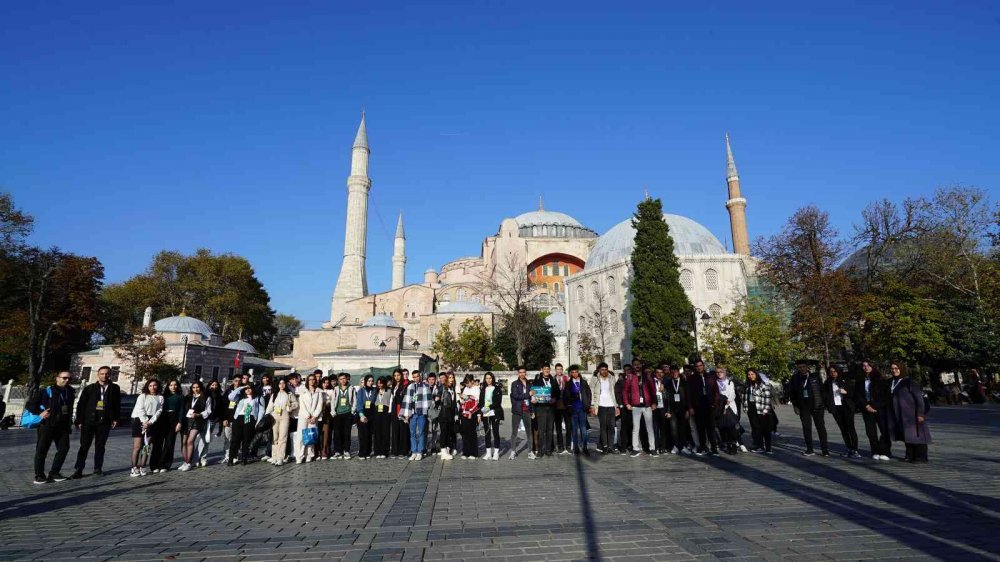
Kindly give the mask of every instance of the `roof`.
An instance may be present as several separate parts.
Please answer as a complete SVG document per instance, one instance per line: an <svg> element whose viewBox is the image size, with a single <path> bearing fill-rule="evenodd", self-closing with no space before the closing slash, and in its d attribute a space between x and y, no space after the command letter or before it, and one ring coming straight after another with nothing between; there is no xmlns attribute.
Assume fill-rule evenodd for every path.
<svg viewBox="0 0 1000 562"><path fill-rule="evenodd" d="M676 255L716 255L728 253L722 243L706 227L691 219L683 216L665 213L662 218L667 224L674 242ZM606 233L598 238L589 255L585 269L596 269L630 258L634 247L635 230L630 218L617 224Z"/></svg>
<svg viewBox="0 0 1000 562"><path fill-rule="evenodd" d="M263 358L257 357L245 357L242 362L244 367L256 367L270 369L287 370L293 367L290 365L280 363Z"/></svg>
<svg viewBox="0 0 1000 562"><path fill-rule="evenodd" d="M567 330L566 328L567 324L565 313L560 310L546 316L545 320L546 322L552 330L553 334L559 335L560 334L565 334Z"/></svg>
<svg viewBox="0 0 1000 562"><path fill-rule="evenodd" d="M387 357L391 356L395 359L395 356L406 357L418 357L426 355L422 352L409 349L405 349L398 351L393 347L388 347L386 351L382 351L378 349L352 349L333 351L329 352L315 353L313 358L346 357L369 357L385 355Z"/></svg>
<svg viewBox="0 0 1000 562"><path fill-rule="evenodd" d="M378 314L365 321L362 325L362 327L386 327L399 328L400 326L394 319L394 318L386 314Z"/></svg>
<svg viewBox="0 0 1000 562"><path fill-rule="evenodd" d="M518 215L515 219L520 227L549 225L566 226L572 226L581 228L585 228L581 223L574 218L564 213L544 210L536 210Z"/></svg>
<svg viewBox="0 0 1000 562"><path fill-rule="evenodd" d="M461 313L476 314L488 313L492 312L488 307L478 302L472 301L455 301L444 304L437 309L437 314L457 314Z"/></svg>
<svg viewBox="0 0 1000 562"><path fill-rule="evenodd" d="M362 147L367 149L369 148L366 125L366 121L364 112L362 112L362 116L360 124L354 142L353 147Z"/></svg>
<svg viewBox="0 0 1000 562"><path fill-rule="evenodd" d="M252 354L256 354L257 352L255 348L250 344L243 340L239 340L228 343L223 348L236 350L241 351L245 353Z"/></svg>
<svg viewBox="0 0 1000 562"><path fill-rule="evenodd" d="M159 332L172 333L180 333L201 334L204 338L209 339L216 333L205 323L199 319L183 315L168 317L158 320L154 324L155 330Z"/></svg>

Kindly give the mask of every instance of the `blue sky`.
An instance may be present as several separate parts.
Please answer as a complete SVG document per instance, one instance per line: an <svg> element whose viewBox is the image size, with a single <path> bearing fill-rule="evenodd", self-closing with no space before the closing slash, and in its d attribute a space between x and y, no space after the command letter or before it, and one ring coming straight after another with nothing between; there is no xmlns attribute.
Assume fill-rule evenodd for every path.
<svg viewBox="0 0 1000 562"><path fill-rule="evenodd" d="M601 233L630 215L646 186L668 211L691 216L728 240L723 133L730 132L746 198L751 237L774 233L797 207L815 202L847 233L866 201L930 193L938 185L976 185L998 194L997 131L1000 120L1000 8L987 2L808 3L315 2L247 2L88 3L84 2L7 2L0 12L0 186L37 219L35 242L101 258L110 283L139 273L158 249L230 251L248 257L272 296L272 306L315 324L325 320L341 259L350 149L362 107L366 107L372 148L368 270L370 291L388 288L395 214L402 209L407 229L408 283L457 256L478 254L483 238L495 233L501 220L535 208L541 194L547 209L564 211Z"/></svg>

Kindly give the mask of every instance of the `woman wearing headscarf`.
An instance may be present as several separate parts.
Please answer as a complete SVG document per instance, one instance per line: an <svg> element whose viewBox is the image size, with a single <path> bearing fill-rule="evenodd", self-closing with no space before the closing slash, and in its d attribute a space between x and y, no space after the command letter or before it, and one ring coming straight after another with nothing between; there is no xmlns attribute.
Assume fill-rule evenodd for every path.
<svg viewBox="0 0 1000 562"><path fill-rule="evenodd" d="M355 396L355 402L356 418L358 427L359 449L359 458L366 459L372 456L372 451L377 393L372 375L367 375L363 377L362 383ZM350 435L348 431L348 440Z"/></svg>
<svg viewBox="0 0 1000 562"><path fill-rule="evenodd" d="M928 446L931 442L931 437L926 419L929 405L919 384L908 376L902 363L894 362L889 365L893 377L890 384L891 403L890 430L894 440L904 442L906 453L905 460L912 463L928 462Z"/></svg>

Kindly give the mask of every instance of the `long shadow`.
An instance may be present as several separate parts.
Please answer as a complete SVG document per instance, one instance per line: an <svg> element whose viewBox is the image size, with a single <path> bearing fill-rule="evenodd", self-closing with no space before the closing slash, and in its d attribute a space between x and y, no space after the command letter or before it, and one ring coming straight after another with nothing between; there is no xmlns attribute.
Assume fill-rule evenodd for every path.
<svg viewBox="0 0 1000 562"><path fill-rule="evenodd" d="M575 459L575 463L579 494L579 498L580 506L583 518L584 534L586 538L587 554L587 559L599 560L601 557L593 511L589 497L589 493L580 456L576 454Z"/></svg>
<svg viewBox="0 0 1000 562"><path fill-rule="evenodd" d="M0 521L10 517L25 517L42 514L70 506L77 507L82 504L105 499L112 495L127 493L157 485L156 481L129 488L112 491L89 491L88 493L68 496L63 494L59 498L35 504L24 504L24 500L14 512L7 508L0 512Z"/></svg>
<svg viewBox="0 0 1000 562"><path fill-rule="evenodd" d="M766 486L779 493L791 497L900 542L914 549L932 556L966 560L993 560L969 548L981 548L968 542L968 537L947 532L942 526L942 520L927 521L901 514L863 502L831 493L743 464L722 457L713 460L698 458L697 461L760 485ZM940 513L946 506L932 505L850 475L845 475L845 479L853 481L854 486L841 480L836 481L839 488L858 489L883 501L905 505L916 502L929 511ZM842 471L823 466L824 470L808 470L806 474L834 480L821 472ZM776 460L798 469L803 469L802 463L793 463L776 456ZM941 540L938 536L947 536L952 542ZM977 511L969 516L982 517ZM950 512L949 519L956 514Z"/></svg>
<svg viewBox="0 0 1000 562"><path fill-rule="evenodd" d="M45 487L49 489L58 486L58 490L26 496L2 502L0 502L0 521L6 517L9 510L20 505L38 501L57 496L65 499L67 495L86 488L88 491L112 485L121 482L112 478L105 481L94 485L73 487L67 486L61 486L57 484L49 484Z"/></svg>

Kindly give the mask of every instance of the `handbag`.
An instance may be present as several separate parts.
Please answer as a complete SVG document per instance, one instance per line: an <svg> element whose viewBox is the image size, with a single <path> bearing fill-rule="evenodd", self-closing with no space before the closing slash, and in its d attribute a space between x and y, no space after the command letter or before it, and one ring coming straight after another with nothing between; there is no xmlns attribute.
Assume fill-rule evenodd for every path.
<svg viewBox="0 0 1000 562"><path fill-rule="evenodd" d="M256 425L256 432L268 431L274 426L275 420L272 414L265 414L258 422Z"/></svg>
<svg viewBox="0 0 1000 562"><path fill-rule="evenodd" d="M308 446L313 445L317 442L318 438L318 429L315 427L309 427L302 430L302 442L303 446Z"/></svg>
<svg viewBox="0 0 1000 562"><path fill-rule="evenodd" d="M36 402L35 404L27 404L21 416L21 428L30 429L38 427L42 421L41 412L46 409L42 406L37 406ZM49 386L46 390L50 399L52 398L52 390ZM32 410L36 408L40 411L36 414Z"/></svg>

